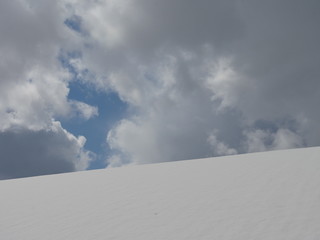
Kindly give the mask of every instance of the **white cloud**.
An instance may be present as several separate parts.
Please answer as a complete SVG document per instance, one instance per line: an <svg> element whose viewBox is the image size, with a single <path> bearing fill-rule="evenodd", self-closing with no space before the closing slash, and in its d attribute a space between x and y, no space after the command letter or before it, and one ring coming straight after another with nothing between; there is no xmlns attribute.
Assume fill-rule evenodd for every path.
<svg viewBox="0 0 320 240"><path fill-rule="evenodd" d="M271 150L287 149L294 148L302 147L304 144L302 137L288 129L283 129L279 128L276 132L271 132L267 130L262 130L258 129L251 131L245 132L246 139L246 147L248 152L255 152Z"/></svg>
<svg viewBox="0 0 320 240"><path fill-rule="evenodd" d="M38 130L44 128L52 123L51 119L57 117L67 117L72 111L72 105L68 100L69 89L68 86L71 76L68 71L62 68L58 58L61 49L70 47L72 42L77 46L77 38L64 24L66 11L62 1L53 2L49 1L40 1L14 0L7 2L2 2L0 10L0 29L3 33L0 37L0 50L3 53L0 58L0 70L2 74L0 84L0 100L1 130L3 131L11 127L16 125ZM19 21L12 17L19 16Z"/></svg>
<svg viewBox="0 0 320 240"><path fill-rule="evenodd" d="M161 146L157 142L157 137L155 130L157 129L152 129L152 126L147 126L148 122L122 120L118 126L109 132L107 139L111 149L121 149L122 153L121 162L123 163L127 163L131 161L135 163L139 163L158 162L164 161L163 156L165 156L165 153L161 154ZM119 155L116 155L116 158L112 157L110 161L112 163L114 163L114 159L118 159L117 164L119 166Z"/></svg>
<svg viewBox="0 0 320 240"><path fill-rule="evenodd" d="M208 138L208 142L212 145L214 152L217 155L223 156L226 155L231 155L236 154L238 153L236 149L232 148L230 148L224 143L218 140L215 134L211 134Z"/></svg>
<svg viewBox="0 0 320 240"><path fill-rule="evenodd" d="M98 116L98 108L87 104L86 103L73 100L70 101L71 105L74 109L83 119L87 120L93 117Z"/></svg>
<svg viewBox="0 0 320 240"><path fill-rule="evenodd" d="M69 75L61 69L57 68L51 71L38 66L30 69L22 78L20 82L13 85L12 83L10 88L3 91L2 89L0 98L1 130L3 131L9 128L13 125L25 126L31 129L41 129L51 122L51 118L55 116L64 116L68 114L69 110L69 106L67 101L67 97L69 90L64 80Z"/></svg>
<svg viewBox="0 0 320 240"><path fill-rule="evenodd" d="M259 129L257 130L245 133L245 134L247 138L247 144L248 152L254 152L265 151L267 150L267 146L266 145L268 141L270 142L269 137L270 139L270 133L267 132Z"/></svg>
<svg viewBox="0 0 320 240"><path fill-rule="evenodd" d="M274 137L273 148L276 149L284 149L302 147L303 145L303 139L297 134L287 129L279 129L275 135Z"/></svg>
<svg viewBox="0 0 320 240"><path fill-rule="evenodd" d="M122 156L115 154L113 155L106 160L106 165L110 168L120 167L124 165L126 163L123 156Z"/></svg>
<svg viewBox="0 0 320 240"><path fill-rule="evenodd" d="M206 86L211 90L213 94L212 99L214 101L221 101L219 108L222 109L228 107L233 107L236 103L236 99L234 99L235 94L234 90L236 90L239 84L244 82L246 80L241 78L239 73L235 72L232 65L232 60L227 58L221 58L216 61L212 63L208 63L207 70L209 72L209 76L206 80Z"/></svg>

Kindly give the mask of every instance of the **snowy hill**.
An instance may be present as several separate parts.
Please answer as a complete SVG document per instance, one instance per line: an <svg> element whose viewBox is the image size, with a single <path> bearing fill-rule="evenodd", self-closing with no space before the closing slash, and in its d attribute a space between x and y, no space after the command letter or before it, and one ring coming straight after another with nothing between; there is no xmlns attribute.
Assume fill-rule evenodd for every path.
<svg viewBox="0 0 320 240"><path fill-rule="evenodd" d="M60 239L69 240L141 239L150 240L194 240L207 239L280 240L312 240L320 239L320 147L289 150L185 161L125 167L121 168L9 180L0 181L0 239L7 240L19 239L28 240Z"/></svg>

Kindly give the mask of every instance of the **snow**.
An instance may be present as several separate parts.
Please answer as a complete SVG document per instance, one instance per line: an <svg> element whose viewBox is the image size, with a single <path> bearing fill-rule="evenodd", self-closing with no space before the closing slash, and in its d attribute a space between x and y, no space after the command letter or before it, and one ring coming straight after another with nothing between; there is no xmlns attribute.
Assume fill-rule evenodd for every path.
<svg viewBox="0 0 320 240"><path fill-rule="evenodd" d="M93 239L167 240L206 239L275 240L279 239L314 240L320 239L320 147L279 151L194 160L144 165L37 177L0 181L0 239L9 240L38 240L49 239L84 240Z"/></svg>

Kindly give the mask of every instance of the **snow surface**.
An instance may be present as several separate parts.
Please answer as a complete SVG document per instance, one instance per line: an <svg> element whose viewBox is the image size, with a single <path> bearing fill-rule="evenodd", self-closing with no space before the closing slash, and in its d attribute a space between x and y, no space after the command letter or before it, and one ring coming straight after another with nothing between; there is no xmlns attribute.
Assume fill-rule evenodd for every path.
<svg viewBox="0 0 320 240"><path fill-rule="evenodd" d="M285 240L320 240L320 147L299 149L194 160L125 167L116 169L101 170L0 181L0 240L38 240L51 239L78 240L104 239L148 240L213 239L224 240L228 239L255 240Z"/></svg>

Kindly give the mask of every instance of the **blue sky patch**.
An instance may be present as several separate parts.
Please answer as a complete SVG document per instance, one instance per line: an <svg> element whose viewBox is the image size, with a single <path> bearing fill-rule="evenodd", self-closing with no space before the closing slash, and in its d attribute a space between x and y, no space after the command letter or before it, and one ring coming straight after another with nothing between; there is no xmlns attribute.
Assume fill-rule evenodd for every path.
<svg viewBox="0 0 320 240"><path fill-rule="evenodd" d="M82 21L81 17L76 15L74 15L69 18L67 18L64 22L65 25L72 30L78 32L78 33L82 33L82 24L81 26Z"/></svg>
<svg viewBox="0 0 320 240"><path fill-rule="evenodd" d="M67 69L73 75L73 79L69 84L69 92L68 99L82 102L98 108L99 115L87 120L79 118L63 119L61 121L63 127L73 134L78 136L79 135L85 136L87 140L85 148L95 153L97 157L95 161L91 163L89 169L94 169L106 167L105 159L112 153L106 142L106 137L109 130L119 121L127 116L128 105L120 99L117 93L110 91L100 91L78 79L79 74L69 61L72 58L81 58L81 52L64 52L61 49L61 53L58 59L63 67ZM90 74L89 70L83 70L89 74Z"/></svg>

